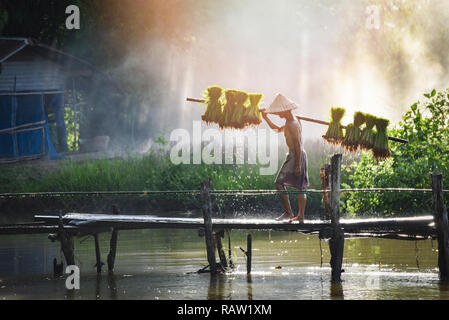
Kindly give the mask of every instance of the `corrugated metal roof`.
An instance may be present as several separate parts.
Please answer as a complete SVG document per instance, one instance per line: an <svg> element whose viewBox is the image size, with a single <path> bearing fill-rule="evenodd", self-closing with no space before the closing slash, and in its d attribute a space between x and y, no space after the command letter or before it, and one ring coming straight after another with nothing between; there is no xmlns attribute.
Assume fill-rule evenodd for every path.
<svg viewBox="0 0 449 320"><path fill-rule="evenodd" d="M110 77L110 76L102 72L86 61L49 46L40 43L32 39L22 38L10 38L0 37L0 61L3 70L0 70L0 78L5 73L4 79L0 79L0 92L12 87L10 83L12 74L15 72L20 75L20 82L24 81L23 87L29 88L33 86L38 86L40 91L46 85L51 87L44 90L60 89L56 87L60 81L62 76L74 76L91 77L97 74L101 76L120 93L124 91ZM46 60L52 62L55 69L53 73L49 71L49 65L38 66L34 62L29 66L33 70L26 70L25 65L11 65L7 66L7 64L15 62L35 61L36 60ZM44 72L41 76L43 80L41 84L38 83L37 76L40 68L44 68ZM17 77L17 92L22 84L19 85L19 80ZM5 68L10 70L4 70Z"/></svg>
<svg viewBox="0 0 449 320"><path fill-rule="evenodd" d="M63 90L66 80L67 75L60 70L57 65L49 61L41 59L41 60L28 61L6 62L2 64L2 71L0 75L0 92L9 92L40 91Z"/></svg>
<svg viewBox="0 0 449 320"><path fill-rule="evenodd" d="M10 38L0 37L0 63L5 63L10 61L23 60L33 60L37 58L43 58L51 61L57 64L67 72L88 76L95 72L99 72L94 66L83 60L68 54L55 48L45 45L31 39L21 38Z"/></svg>

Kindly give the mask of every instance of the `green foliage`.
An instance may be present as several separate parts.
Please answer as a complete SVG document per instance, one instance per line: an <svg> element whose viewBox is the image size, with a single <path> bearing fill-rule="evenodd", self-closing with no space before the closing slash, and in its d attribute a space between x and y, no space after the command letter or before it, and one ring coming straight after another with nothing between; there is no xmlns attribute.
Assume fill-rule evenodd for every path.
<svg viewBox="0 0 449 320"><path fill-rule="evenodd" d="M397 127L391 131L390 135L408 140L409 144L391 143L392 159L376 163L370 154L365 152L350 179L354 188L389 187L418 188L431 188L429 173L436 171L441 171L447 182L449 175L449 89L438 93L434 89L431 93L423 95L427 99L423 102L415 102L403 116ZM351 194L346 201L348 212L360 214L364 213L371 214L376 213L387 214L429 211L431 198L430 194L412 193L382 192L384 193L359 193Z"/></svg>

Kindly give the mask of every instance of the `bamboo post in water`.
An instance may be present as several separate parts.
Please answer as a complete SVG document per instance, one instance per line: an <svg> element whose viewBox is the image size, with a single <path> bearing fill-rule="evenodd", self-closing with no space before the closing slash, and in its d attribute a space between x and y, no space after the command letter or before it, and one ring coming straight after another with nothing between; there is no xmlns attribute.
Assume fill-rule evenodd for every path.
<svg viewBox="0 0 449 320"><path fill-rule="evenodd" d="M227 268L227 266L228 266L225 252L223 248L222 239L224 236L224 230L220 230L220 231L215 232L215 239L217 251L219 256L220 262L223 268Z"/></svg>
<svg viewBox="0 0 449 320"><path fill-rule="evenodd" d="M329 190L329 186L330 182L329 180L330 166L329 164L325 164L320 170L320 178L322 190ZM328 192L324 193L323 194L323 204L325 212L322 218L322 220L330 220L331 213L330 204L330 195Z"/></svg>
<svg viewBox="0 0 449 320"><path fill-rule="evenodd" d="M340 216L340 180L341 164L342 154L336 154L331 157L330 178L330 183L331 193L330 197L331 213L331 219L332 235L329 241L329 245L331 256L330 264L332 269L331 274L332 282L341 282L342 265L344 246L344 235L339 222Z"/></svg>
<svg viewBox="0 0 449 320"><path fill-rule="evenodd" d="M247 262L247 274L249 274L251 273L252 263L252 238L251 234L248 234L247 239L247 248L246 252Z"/></svg>
<svg viewBox="0 0 449 320"><path fill-rule="evenodd" d="M96 265L97 273L101 273L103 263L101 260L101 255L100 251L99 242L98 233L94 233L93 235L95 243L96 261Z"/></svg>
<svg viewBox="0 0 449 320"><path fill-rule="evenodd" d="M64 228L63 221L62 222L62 217L60 214L58 222L58 237L60 241L62 250L66 261L67 266L74 265L75 265L74 248L74 243L72 235L67 232Z"/></svg>
<svg viewBox="0 0 449 320"><path fill-rule="evenodd" d="M217 273L215 251L215 245L213 236L212 223L211 213L212 209L211 210L210 187L210 177L208 179L202 182L201 185L202 210L204 220L205 238L207 253L207 257L210 269L211 274L214 275Z"/></svg>
<svg viewBox="0 0 449 320"><path fill-rule="evenodd" d="M109 272L112 272L114 268L116 254L118 235L118 229L114 227L112 230L111 234L110 245L110 250L107 257L108 268ZM113 215L118 215L120 212L118 206L114 205L112 207Z"/></svg>
<svg viewBox="0 0 449 320"><path fill-rule="evenodd" d="M448 216L445 204L443 198L442 173L431 173L432 185L432 211L434 218L437 236L438 246L438 264L440 276L440 281L449 282L449 243Z"/></svg>

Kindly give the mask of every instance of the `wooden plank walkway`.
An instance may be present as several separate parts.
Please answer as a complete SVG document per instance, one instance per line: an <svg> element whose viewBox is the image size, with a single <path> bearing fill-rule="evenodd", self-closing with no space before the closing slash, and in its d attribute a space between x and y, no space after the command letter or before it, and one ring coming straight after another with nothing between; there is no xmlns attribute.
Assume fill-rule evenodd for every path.
<svg viewBox="0 0 449 320"><path fill-rule="evenodd" d="M121 230L165 228L182 229L199 229L204 227L204 218L198 218L161 217L150 215L123 215L76 213L69 213L62 217L64 225L76 229L116 228ZM377 237L388 234L401 234L409 236L415 236L426 237L435 235L435 230L433 216L426 216L389 218L347 219L340 219L340 224L345 234L354 236L358 234L365 237L371 235ZM303 223L288 223L272 219L244 218L230 218L226 219L214 218L212 222L212 228L216 230L225 229L293 231L307 233L317 233L332 226L330 221L316 220L307 220ZM56 225L59 216L50 216L38 215L34 218L41 223ZM0 235L9 229L0 227Z"/></svg>

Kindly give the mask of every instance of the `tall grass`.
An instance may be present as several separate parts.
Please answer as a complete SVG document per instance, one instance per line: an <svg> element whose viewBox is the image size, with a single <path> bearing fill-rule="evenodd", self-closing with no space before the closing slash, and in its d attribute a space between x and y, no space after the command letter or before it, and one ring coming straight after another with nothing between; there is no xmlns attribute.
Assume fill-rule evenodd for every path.
<svg viewBox="0 0 449 320"><path fill-rule="evenodd" d="M166 150L157 149L144 156L130 156L126 159L106 159L81 162L63 161L55 169L43 171L37 166L0 166L0 192L29 192L112 191L171 190L198 190L202 181L210 176L214 190L246 190L275 189L274 182L276 175L263 175L259 173L260 165L193 165L174 165L170 160ZM183 195L131 196L60 198L39 200L21 200L13 206L18 211L22 203L25 208L39 208L38 202L45 203L46 208L53 207L62 210L97 210L106 209L111 202L117 202L133 210L144 211L157 209L166 210L182 210L200 208L198 195ZM215 200L219 210L238 212L263 212L269 210L282 211L277 195L269 196L217 196ZM341 150L318 141L308 141L305 146L308 156L310 188L320 189L320 168L325 162L329 162L329 156ZM322 214L321 195L308 195L307 211L317 215ZM343 170L342 181L346 181L347 170ZM291 194L292 206L296 206L295 196ZM285 157L280 156L280 166Z"/></svg>

